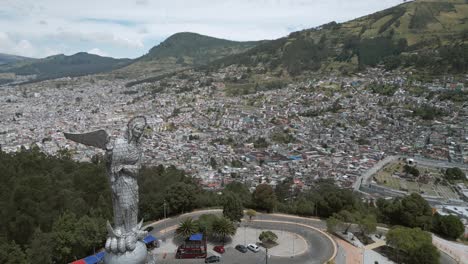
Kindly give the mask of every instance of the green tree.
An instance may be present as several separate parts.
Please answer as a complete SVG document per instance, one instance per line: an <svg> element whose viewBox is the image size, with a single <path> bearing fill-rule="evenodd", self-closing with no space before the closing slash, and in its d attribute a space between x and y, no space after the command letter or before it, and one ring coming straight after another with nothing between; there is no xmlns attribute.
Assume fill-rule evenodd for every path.
<svg viewBox="0 0 468 264"><path fill-rule="evenodd" d="M430 206L427 201L418 194L412 193L411 195L404 197L401 201L401 215L400 219L402 224L409 227L419 227L425 230L430 230L432 223L432 210Z"/></svg>
<svg viewBox="0 0 468 264"><path fill-rule="evenodd" d="M412 193L412 194L401 199L398 198L391 201L380 199L377 202L379 219L384 222L395 225L401 225L409 227L419 227L425 230L430 230L432 225L432 209L426 200L416 193Z"/></svg>
<svg viewBox="0 0 468 264"><path fill-rule="evenodd" d="M106 220L97 218L92 218L85 215L78 220L76 228L76 238L80 247L83 248L84 252L88 251L89 252L95 252L102 247L105 242L106 234Z"/></svg>
<svg viewBox="0 0 468 264"><path fill-rule="evenodd" d="M33 236L31 241L30 246L27 250L28 259L30 263L53 263L54 255L54 247L55 249L54 241L51 234L42 232L38 227L35 232Z"/></svg>
<svg viewBox="0 0 468 264"><path fill-rule="evenodd" d="M225 191L227 191L233 193L239 198L240 198L244 207L246 207L250 205L252 200L252 195L249 190L247 186L241 182L233 181L225 186Z"/></svg>
<svg viewBox="0 0 468 264"><path fill-rule="evenodd" d="M419 247L412 252L408 257L408 263L412 263L431 264L436 264L440 263L440 254L436 247L431 244L427 244Z"/></svg>
<svg viewBox="0 0 468 264"><path fill-rule="evenodd" d="M226 236L227 237L229 237L235 235L236 231L236 227L232 221L225 217L219 217L214 221L212 229L214 237L222 238L223 243L225 243Z"/></svg>
<svg viewBox="0 0 468 264"><path fill-rule="evenodd" d="M267 148L269 144L265 138L261 137L260 137L254 141L254 147L257 148Z"/></svg>
<svg viewBox="0 0 468 264"><path fill-rule="evenodd" d="M168 205L171 212L176 213L183 212L181 213L187 212L191 210L195 207L195 201L196 187L193 185L185 183L176 183L171 185L166 188L165 199Z"/></svg>
<svg viewBox="0 0 468 264"><path fill-rule="evenodd" d="M450 181L464 180L466 179L466 175L465 174L460 168L456 167L452 168L448 168L445 173L445 177Z"/></svg>
<svg viewBox="0 0 468 264"><path fill-rule="evenodd" d="M300 198L296 203L296 213L299 215L306 216L310 216L314 214L314 212L315 206L313 202L304 198Z"/></svg>
<svg viewBox="0 0 468 264"><path fill-rule="evenodd" d="M316 204L316 209L319 216L324 217L328 217L343 210L354 211L358 209L359 201L358 197L350 190L342 189L327 181L318 182L316 187L310 191L309 195L311 200Z"/></svg>
<svg viewBox="0 0 468 264"><path fill-rule="evenodd" d="M277 241L278 237L274 232L270 231L263 231L259 236L259 240L263 242L261 243L275 243Z"/></svg>
<svg viewBox="0 0 468 264"><path fill-rule="evenodd" d="M287 178L282 181L279 182L275 188L275 193L278 200L282 202L282 201L289 200L292 198L292 193L291 188L293 183L293 179L291 178Z"/></svg>
<svg viewBox="0 0 468 264"><path fill-rule="evenodd" d="M198 218L197 222L200 233L201 232L206 235L211 235L213 231L213 225L214 223L218 218L219 217L213 214L203 214Z"/></svg>
<svg viewBox="0 0 468 264"><path fill-rule="evenodd" d="M246 212L247 216L249 216L249 220L253 220L251 219L257 215L255 214L257 214L255 210L251 209L248 209Z"/></svg>
<svg viewBox="0 0 468 264"><path fill-rule="evenodd" d="M52 232L52 238L54 242L55 246L54 251L54 255L58 263L65 263L71 260L75 259L75 257L83 256L83 252L79 251L82 249L77 238L77 233L76 232L78 220L75 214L67 212L63 213L53 225Z"/></svg>
<svg viewBox="0 0 468 264"><path fill-rule="evenodd" d="M27 264L29 263L25 253L23 251L19 245L17 245L14 241L9 243L7 242L0 242L0 263L9 264Z"/></svg>
<svg viewBox="0 0 468 264"><path fill-rule="evenodd" d="M276 203L276 196L271 186L267 184L261 184L256 187L256 188L253 194L253 202L257 208L259 208L267 211L268 212L272 212L275 207Z"/></svg>
<svg viewBox="0 0 468 264"><path fill-rule="evenodd" d="M358 219L357 223L362 234L367 235L368 235L376 231L377 227L377 221L375 215L371 214L367 214L365 215L361 215L363 216Z"/></svg>
<svg viewBox="0 0 468 264"><path fill-rule="evenodd" d="M213 157L211 157L210 160L210 165L212 168L213 169L217 169L218 165L215 158Z"/></svg>
<svg viewBox="0 0 468 264"><path fill-rule="evenodd" d="M412 174L414 177L418 177L420 174L419 170L415 167L414 166L404 165L404 172L408 174Z"/></svg>
<svg viewBox="0 0 468 264"><path fill-rule="evenodd" d="M235 222L240 222L243 216L243 208L241 200L234 194L232 193L226 192L225 194L223 208L223 216Z"/></svg>
<svg viewBox="0 0 468 264"><path fill-rule="evenodd" d="M327 218L326 222L327 226L327 230L329 233L333 233L337 232L337 231L339 227L342 223L342 221L338 219L337 218L332 216L332 217Z"/></svg>
<svg viewBox="0 0 468 264"><path fill-rule="evenodd" d="M390 230L387 234L387 245L395 249L397 254L400 252L404 253L398 258L406 263L414 263L433 264L439 263L439 254L436 248L432 244L432 238L430 234L418 228L396 227Z"/></svg>
<svg viewBox="0 0 468 264"><path fill-rule="evenodd" d="M194 234L196 234L199 230L198 223L191 218L185 218L180 222L178 227L175 232L177 236L181 237L185 239L189 237Z"/></svg>
<svg viewBox="0 0 468 264"><path fill-rule="evenodd" d="M463 224L457 216L451 215L444 216L437 214L434 216L433 227L433 231L438 234L444 237L455 240L461 236L464 233L465 229Z"/></svg>

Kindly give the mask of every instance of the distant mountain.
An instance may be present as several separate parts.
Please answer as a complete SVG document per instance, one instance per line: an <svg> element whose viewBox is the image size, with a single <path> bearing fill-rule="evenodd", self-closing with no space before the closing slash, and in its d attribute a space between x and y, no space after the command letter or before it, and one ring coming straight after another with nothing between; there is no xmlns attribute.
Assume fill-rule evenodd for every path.
<svg viewBox="0 0 468 264"><path fill-rule="evenodd" d="M251 66L261 65L269 71L279 74L298 75L305 71L321 71L325 72L338 71L342 73L354 72L366 66L371 66L382 63L389 69L401 67L418 69L433 74L441 74L445 72L462 73L468 71L468 0L416 0L341 24L332 22L319 27L292 33L286 37L263 43L241 54L226 57L213 62L209 67L216 68L236 64Z"/></svg>
<svg viewBox="0 0 468 264"><path fill-rule="evenodd" d="M174 34L158 45L154 47L145 55L137 59L133 63L126 67L115 72L126 77L135 77L159 75L187 68L203 65L221 58L231 55L242 53L263 42L259 41L241 42L233 41L206 36L194 33L184 32Z"/></svg>
<svg viewBox="0 0 468 264"><path fill-rule="evenodd" d="M23 61L28 61L33 60L35 59L19 56L6 54L0 53L0 65L7 64L15 63Z"/></svg>
<svg viewBox="0 0 468 264"><path fill-rule="evenodd" d="M58 78L65 77L72 77L105 72L120 68L127 65L132 61L129 59L117 59L90 54L84 52L80 52L70 56L63 55L63 54L51 56L43 59L39 59L31 61L12 64L2 65L0 67L0 73L13 73L17 75L36 75L35 81Z"/></svg>

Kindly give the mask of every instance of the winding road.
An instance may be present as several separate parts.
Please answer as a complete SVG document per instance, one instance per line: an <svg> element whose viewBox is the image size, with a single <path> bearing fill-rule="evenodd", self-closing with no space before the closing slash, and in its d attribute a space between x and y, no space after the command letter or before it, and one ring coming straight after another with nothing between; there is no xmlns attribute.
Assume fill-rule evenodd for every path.
<svg viewBox="0 0 468 264"><path fill-rule="evenodd" d="M304 238L307 242L308 250L302 254L291 257L280 257L272 256L268 259L268 263L273 264L285 264L289 263L300 264L304 263L313 264L325 263L329 260L335 258L337 253L342 254L344 252L337 252L337 245L334 239L321 230L326 230L326 222L322 220L314 218L307 218L290 215L280 214L266 214L258 213L250 222L247 218L243 220L240 227L247 227L268 230L280 230L295 233ZM188 217L198 218L201 214L213 214L222 215L222 210L218 209L197 211L169 218L151 223L144 227L153 227L151 234L163 241L174 236L174 232L181 220ZM441 250L441 256L440 263L445 264L466 263L467 246L456 244L459 248L464 248L459 250L446 249L447 241L437 237L433 243ZM265 263L265 254L257 254L250 252L243 254L239 253L230 247L223 256L223 263L236 264L260 264ZM186 259L174 261L166 260L158 263L203 263L203 260ZM347 260L336 258L337 263L362 263L362 261L354 262L351 259ZM382 231L388 231L384 228L378 228ZM447 254L449 250L452 256L451 257ZM355 248L360 252L361 249Z"/></svg>
<svg viewBox="0 0 468 264"><path fill-rule="evenodd" d="M259 229L270 230L280 230L295 233L304 238L307 242L308 250L301 254L291 257L287 257L269 256L268 263L272 264L295 263L322 264L335 257L337 252L337 246L333 239L327 234L319 229L326 229L326 224L322 220L303 218L279 214L259 214L250 221L244 218L241 226ZM158 221L145 226L145 228L150 226L154 228L150 233L162 241L168 238L172 237L176 228L181 220L187 217L191 217L196 218L203 214L211 213L222 215L222 210L217 209L213 210L208 210L198 211ZM259 253L257 254L249 252L245 254L240 253L232 249L228 249L223 256L223 263L240 264L250 264L265 263L265 253ZM203 263L203 260L177 260L178 263ZM165 263L177 263L167 260Z"/></svg>

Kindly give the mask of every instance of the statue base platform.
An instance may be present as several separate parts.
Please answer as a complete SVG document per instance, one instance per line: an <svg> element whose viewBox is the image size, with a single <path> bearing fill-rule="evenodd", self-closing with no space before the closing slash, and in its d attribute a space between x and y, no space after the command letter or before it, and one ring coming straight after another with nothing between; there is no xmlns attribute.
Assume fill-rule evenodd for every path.
<svg viewBox="0 0 468 264"><path fill-rule="evenodd" d="M110 253L106 253L104 257L104 263L107 264L145 264L147 259L147 250L146 246L143 242L139 241L138 241L136 245L136 247L132 252L118 253L120 254Z"/></svg>

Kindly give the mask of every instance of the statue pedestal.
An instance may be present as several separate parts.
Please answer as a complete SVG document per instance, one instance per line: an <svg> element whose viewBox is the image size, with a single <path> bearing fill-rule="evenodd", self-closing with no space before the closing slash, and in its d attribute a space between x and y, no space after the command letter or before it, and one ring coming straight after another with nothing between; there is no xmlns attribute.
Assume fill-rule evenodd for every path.
<svg viewBox="0 0 468 264"><path fill-rule="evenodd" d="M119 253L120 254L110 253L106 252L104 259L104 263L107 264L144 264L146 263L147 255L147 250L146 246L142 241L138 241L136 244L136 248L131 252Z"/></svg>

